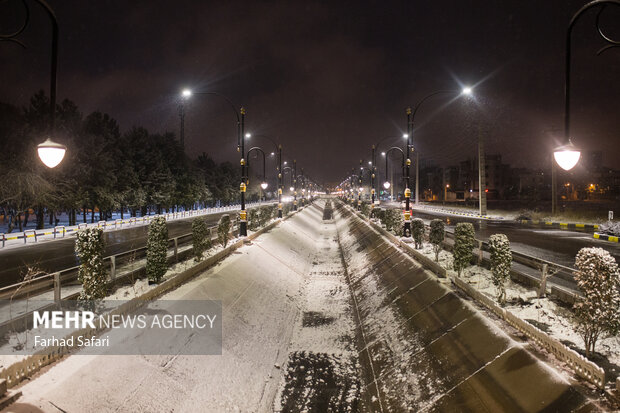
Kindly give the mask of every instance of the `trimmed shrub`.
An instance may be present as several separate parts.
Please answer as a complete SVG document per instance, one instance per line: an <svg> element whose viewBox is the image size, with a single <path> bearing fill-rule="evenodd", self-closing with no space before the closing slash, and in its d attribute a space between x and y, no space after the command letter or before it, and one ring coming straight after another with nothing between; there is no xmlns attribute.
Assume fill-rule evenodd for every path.
<svg viewBox="0 0 620 413"><path fill-rule="evenodd" d="M217 232L218 232L218 240L220 244L224 247L226 247L229 239L229 234L231 230L231 220L230 215L223 215L219 220Z"/></svg>
<svg viewBox="0 0 620 413"><path fill-rule="evenodd" d="M363 216L368 217L370 216L371 209L370 204L364 202L361 206L361 212Z"/></svg>
<svg viewBox="0 0 620 413"><path fill-rule="evenodd" d="M248 227L249 230L256 230L261 226L259 212L259 208L250 208L252 209L248 209L247 213Z"/></svg>
<svg viewBox="0 0 620 413"><path fill-rule="evenodd" d="M575 315L578 323L577 330L584 340L586 357L590 356L594 351L597 340L602 334L611 335L616 335L620 327L620 310L619 277L618 266L613 256L607 251L601 248L582 248L577 254L575 264L578 270L573 274L578 286L583 293L583 297L579 297L574 306Z"/></svg>
<svg viewBox="0 0 620 413"><path fill-rule="evenodd" d="M503 307L506 302L506 298L505 283L509 276L512 262L512 253L510 249L509 238L503 234L494 234L489 239L489 243L491 263L492 279L493 283L498 289L498 301Z"/></svg>
<svg viewBox="0 0 620 413"><path fill-rule="evenodd" d="M286 203L284 204L283 205L283 217L289 215L292 209L292 207L291 203Z"/></svg>
<svg viewBox="0 0 620 413"><path fill-rule="evenodd" d="M204 217L199 217L192 221L192 231L193 251L196 262L202 260L203 254L204 252L212 247L212 244L210 236L208 227L206 221Z"/></svg>
<svg viewBox="0 0 620 413"><path fill-rule="evenodd" d="M474 226L470 223L460 223L456 225L455 232L455 240L453 252L454 262L454 268L459 276L461 275L463 270L469 266L472 259L472 252L474 247L475 235Z"/></svg>
<svg viewBox="0 0 620 413"><path fill-rule="evenodd" d="M414 218L411 223L412 234L415 244L415 248L418 249L422 248L423 244L423 240L425 231L425 228L423 220L419 218Z"/></svg>
<svg viewBox="0 0 620 413"><path fill-rule="evenodd" d="M80 263L78 274L78 281L82 284L83 289L78 298L79 301L92 300L97 300L105 298L107 291L107 272L103 263L103 255L105 246L102 228L87 228L77 232L77 239L75 245L75 251Z"/></svg>
<svg viewBox="0 0 620 413"><path fill-rule="evenodd" d="M401 236L402 234L404 223L404 219L402 211L399 209L389 209L385 210L383 223L386 227L386 230L391 232L397 236Z"/></svg>
<svg viewBox="0 0 620 413"><path fill-rule="evenodd" d="M442 248L442 244L445 239L445 226L443 221L439 219L433 219L430 224L430 229L429 240L435 253L435 261L438 262L438 255Z"/></svg>
<svg viewBox="0 0 620 413"><path fill-rule="evenodd" d="M166 272L168 267L167 262L168 231L166 222L163 217L157 217L150 222L148 230L147 251L147 256L146 271L149 282L158 283Z"/></svg>
<svg viewBox="0 0 620 413"><path fill-rule="evenodd" d="M381 208L376 207L372 209L371 216L370 214L371 219L377 219L381 222L383 222L384 218L385 210Z"/></svg>

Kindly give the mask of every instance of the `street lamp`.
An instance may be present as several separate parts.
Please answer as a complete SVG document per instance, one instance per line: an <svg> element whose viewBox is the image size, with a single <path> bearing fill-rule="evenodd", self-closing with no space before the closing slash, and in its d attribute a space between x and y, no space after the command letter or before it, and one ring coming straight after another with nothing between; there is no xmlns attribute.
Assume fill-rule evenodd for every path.
<svg viewBox="0 0 620 413"><path fill-rule="evenodd" d="M50 69L50 93L49 116L49 133L45 141L37 146L37 152L40 159L48 168L54 168L63 160L67 147L52 140L55 133L56 90L57 86L57 67L58 45L58 25L55 13L45 0L35 0L38 4L42 6L50 19L52 26L51 60ZM0 35L0 41L11 41L25 47L23 43L16 38L25 30L29 22L30 16L30 10L24 0L26 15L23 25L16 32L6 35Z"/></svg>
<svg viewBox="0 0 620 413"><path fill-rule="evenodd" d="M247 236L247 212L245 208L245 194L247 186L247 179L246 160L244 159L245 149L245 139L249 138L249 134L246 134L244 130L245 126L244 122L246 111L244 107L240 107L238 111L236 105L226 96L217 92L194 92L188 89L184 89L181 93L181 96L186 99L194 95L205 95L216 96L225 100L230 106L234 112L237 119L237 149L241 156L240 162L241 168L240 198L241 202L241 208L239 214L240 219L239 234L241 236Z"/></svg>
<svg viewBox="0 0 620 413"><path fill-rule="evenodd" d="M442 90L436 91L427 95L416 104L413 109L409 108L406 110L407 116L407 158L406 175L405 182L406 180L407 190L409 186L409 171L411 162L409 158L409 153L413 151L412 135L413 131L413 123L417 112L423 103L432 97L442 94L449 94L459 96L472 96L474 90L468 86L458 90ZM415 199L415 204L419 205L419 186L420 182L419 169L419 151L416 151L416 176ZM409 198L406 194L406 209L409 210ZM405 227L410 226L406 219L405 223Z"/></svg>
<svg viewBox="0 0 620 413"><path fill-rule="evenodd" d="M49 137L44 142L38 145L37 148L38 155L40 159L47 167L52 168L56 167L63 160L66 150L66 146L52 141Z"/></svg>
<svg viewBox="0 0 620 413"><path fill-rule="evenodd" d="M585 5L578 11L573 16L568 26L566 34L565 53L565 76L564 93L565 97L564 114L564 144L554 149L554 159L561 168L565 170L570 170L578 163L581 154L579 149L572 144L570 134L570 90L571 68L571 38L572 30L577 20L588 10L594 7L601 6L596 18L596 26L598 35L608 44L597 51L598 55L613 47L620 46L620 42L614 40L607 36L602 30L600 26L600 16L607 5L613 5L620 6L620 0L594 0ZM552 168L552 214L556 214L556 193L555 168Z"/></svg>

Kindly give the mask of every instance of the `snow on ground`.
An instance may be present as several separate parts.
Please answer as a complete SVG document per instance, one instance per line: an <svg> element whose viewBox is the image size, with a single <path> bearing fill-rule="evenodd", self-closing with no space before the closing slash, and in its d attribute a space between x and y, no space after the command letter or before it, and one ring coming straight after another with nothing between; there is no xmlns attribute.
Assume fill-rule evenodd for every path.
<svg viewBox="0 0 620 413"><path fill-rule="evenodd" d="M299 297L301 316L296 320L287 363L283 368L281 382L274 404L274 411L283 412L323 412L327 411L342 412L355 412L359 409L361 385L360 366L355 345L355 324L353 318L349 291L341 261L335 225L331 222L319 225L320 233L316 234L316 250L312 260L312 268L305 278Z"/></svg>
<svg viewBox="0 0 620 413"><path fill-rule="evenodd" d="M506 283L507 304L505 308L518 317L532 324L574 350L583 351L584 347L584 342L582 338L576 331L576 324L572 310L547 297L538 298L538 291L508 279ZM608 378L614 379L620 372L620 336L600 338L596 346L596 352L600 353L611 365L607 366L607 361L599 365L609 371ZM493 300L497 300L498 291L492 282L492 274L490 270L477 266L471 266L461 275L464 279L478 290ZM450 277L457 277L456 271L452 269L453 257L449 251L440 251L439 264L446 268ZM434 260L434 255L431 244L427 242L419 252ZM594 359L595 363L602 360Z"/></svg>

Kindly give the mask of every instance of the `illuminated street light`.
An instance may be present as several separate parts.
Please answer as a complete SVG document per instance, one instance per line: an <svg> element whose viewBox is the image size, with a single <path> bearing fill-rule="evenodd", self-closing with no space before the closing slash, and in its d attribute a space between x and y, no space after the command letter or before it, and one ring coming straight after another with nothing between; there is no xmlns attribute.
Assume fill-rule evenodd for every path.
<svg viewBox="0 0 620 413"><path fill-rule="evenodd" d="M464 95L471 96L473 92L472 88L470 87L464 87L462 90L462 94Z"/></svg>
<svg viewBox="0 0 620 413"><path fill-rule="evenodd" d="M390 182L386 181L383 185L386 190L390 188Z"/></svg>
<svg viewBox="0 0 620 413"><path fill-rule="evenodd" d="M37 148L38 155L40 159L47 167L52 168L56 167L63 159L67 149L64 145L54 142L48 137L44 142L38 145Z"/></svg>
<svg viewBox="0 0 620 413"><path fill-rule="evenodd" d="M187 99L191 97L192 95L192 91L189 89L184 89L182 92L182 97L185 99Z"/></svg>
<svg viewBox="0 0 620 413"><path fill-rule="evenodd" d="M246 133L245 136L246 138L250 138L251 136L251 134L250 133Z"/></svg>
<svg viewBox="0 0 620 413"><path fill-rule="evenodd" d="M262 184L261 182L261 187L263 190L267 189L268 185L268 183L267 182L263 182Z"/></svg>
<svg viewBox="0 0 620 413"><path fill-rule="evenodd" d="M568 171L574 167L578 163L581 154L579 149L574 146L569 139L568 144L557 147L554 151L554 156L555 160L561 168Z"/></svg>

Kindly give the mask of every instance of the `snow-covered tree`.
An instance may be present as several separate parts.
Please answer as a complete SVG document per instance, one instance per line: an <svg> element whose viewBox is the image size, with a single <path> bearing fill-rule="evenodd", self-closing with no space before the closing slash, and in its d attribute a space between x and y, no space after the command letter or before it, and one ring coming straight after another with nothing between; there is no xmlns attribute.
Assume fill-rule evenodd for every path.
<svg viewBox="0 0 620 413"><path fill-rule="evenodd" d="M372 220L373 219L378 219L382 222L384 220L383 216L384 217L385 210L384 209L375 207L372 211L370 216Z"/></svg>
<svg viewBox="0 0 620 413"><path fill-rule="evenodd" d="M231 230L231 222L230 215L225 214L221 217L219 221L217 230L218 234L218 240L223 247L226 247L228 242L230 230Z"/></svg>
<svg viewBox="0 0 620 413"><path fill-rule="evenodd" d="M422 248L423 244L423 239L425 231L425 228L423 220L419 218L416 218L411 221L412 234L415 244L415 248L418 249Z"/></svg>
<svg viewBox="0 0 620 413"><path fill-rule="evenodd" d="M503 234L494 234L489 239L489 243L491 263L492 279L493 283L498 289L498 301L502 306L505 305L506 299L505 283L509 276L512 262L512 253L510 249L509 241L507 236Z"/></svg>
<svg viewBox="0 0 620 413"><path fill-rule="evenodd" d="M211 239L206 221L204 217L200 217L192 220L192 233L193 251L196 261L202 260L203 255L204 251L208 250L212 245Z"/></svg>
<svg viewBox="0 0 620 413"><path fill-rule="evenodd" d="M475 233L473 225L470 223L457 223L455 230L455 240L453 253L454 259L454 268L460 277L463 270L469 266L472 259L472 253L474 246L474 241Z"/></svg>
<svg viewBox="0 0 620 413"><path fill-rule="evenodd" d="M104 241L103 232L103 228L87 228L77 232L77 238L75 246L75 251L80 262L78 277L79 282L83 285L83 289L78 298L80 300L96 300L105 298L107 290L107 272L103 263Z"/></svg>
<svg viewBox="0 0 620 413"><path fill-rule="evenodd" d="M583 293L583 297L579 297L574 306L575 313L578 324L577 330L584 340L586 356L588 357L594 352L596 343L601 334L613 335L617 334L620 327L620 295L618 291L620 281L618 267L616 262L609 252L601 248L582 248L577 254L575 264L578 270L573 274L578 286Z"/></svg>
<svg viewBox="0 0 620 413"><path fill-rule="evenodd" d="M147 246L147 256L146 271L149 282L158 283L166 272L168 267L167 262L168 231L166 222L163 217L157 217L149 224Z"/></svg>
<svg viewBox="0 0 620 413"><path fill-rule="evenodd" d="M258 229L261 225L260 224L259 209L257 208L251 208L247 211L248 229L253 230L253 231Z"/></svg>
<svg viewBox="0 0 620 413"><path fill-rule="evenodd" d="M435 253L435 261L438 261L438 256L445 238L445 229L444 222L439 219L433 219L430 224L430 228L429 241L433 246L433 250Z"/></svg>
<svg viewBox="0 0 620 413"><path fill-rule="evenodd" d="M399 209L386 209L383 215L383 222L386 228L386 230L391 232L398 236L402 235L402 231L404 223L403 212Z"/></svg>

